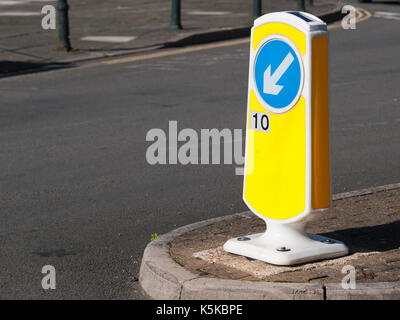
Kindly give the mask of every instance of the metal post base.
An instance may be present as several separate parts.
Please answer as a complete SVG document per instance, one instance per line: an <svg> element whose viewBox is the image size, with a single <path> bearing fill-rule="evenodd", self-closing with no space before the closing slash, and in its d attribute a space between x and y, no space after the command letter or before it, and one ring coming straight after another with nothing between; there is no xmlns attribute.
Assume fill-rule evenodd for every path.
<svg viewBox="0 0 400 320"><path fill-rule="evenodd" d="M272 223L268 223L267 231L264 233L255 234L228 240L224 245L224 250L231 253L240 255L259 260L276 265L293 265L308 262L343 256L348 254L348 249L346 245L339 241L318 235L305 233L303 223L278 224Z"/></svg>

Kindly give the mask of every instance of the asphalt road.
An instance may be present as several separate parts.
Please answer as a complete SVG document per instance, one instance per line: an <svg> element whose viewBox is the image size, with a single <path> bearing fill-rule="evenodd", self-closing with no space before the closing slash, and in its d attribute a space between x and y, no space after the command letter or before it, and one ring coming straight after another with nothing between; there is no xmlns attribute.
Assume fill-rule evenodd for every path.
<svg viewBox="0 0 400 320"><path fill-rule="evenodd" d="M109 65L100 63L67 70L34 74L2 79L0 83L0 167L0 298L106 299L141 298L137 283L132 279L136 274L141 254L153 233L165 233L176 227L209 218L247 210L241 199L242 177L235 175L235 165L149 165L146 161L146 150L151 143L145 141L146 133L153 128L168 129L168 120L177 120L179 129L224 128L243 129L245 124L248 67L248 43L134 62ZM400 182L400 50L399 19L371 18L357 25L357 30L334 29L330 31L330 58L333 185L335 193L367 187ZM43 265L54 265L57 273L57 290L44 291L41 286ZM362 6L372 11L400 12L398 4L382 3Z"/></svg>

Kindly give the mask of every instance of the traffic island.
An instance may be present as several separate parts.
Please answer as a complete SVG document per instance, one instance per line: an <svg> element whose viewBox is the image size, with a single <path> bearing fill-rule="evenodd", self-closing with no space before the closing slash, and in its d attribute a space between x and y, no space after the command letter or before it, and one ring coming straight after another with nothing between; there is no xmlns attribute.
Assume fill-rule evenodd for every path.
<svg viewBox="0 0 400 320"><path fill-rule="evenodd" d="M225 252L222 247L228 239L265 231L265 223L250 212L246 212L195 223L175 230L151 242L146 248L142 261L139 280L142 288L148 296L154 299L333 299L400 299L400 184L336 195L331 208L315 215L314 219L308 223L306 231L337 239L346 243L349 248L349 256L292 266L277 266ZM355 288L345 289L342 285L343 279L348 275L347 271L354 267L355 273Z"/></svg>

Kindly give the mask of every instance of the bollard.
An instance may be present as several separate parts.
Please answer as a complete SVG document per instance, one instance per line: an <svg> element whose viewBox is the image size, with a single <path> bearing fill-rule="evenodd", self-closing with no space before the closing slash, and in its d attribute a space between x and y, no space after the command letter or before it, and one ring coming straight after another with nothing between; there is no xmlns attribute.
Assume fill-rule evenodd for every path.
<svg viewBox="0 0 400 320"><path fill-rule="evenodd" d="M301 11L305 11L305 0L297 0L297 10Z"/></svg>
<svg viewBox="0 0 400 320"><path fill-rule="evenodd" d="M71 49L71 46L69 36L69 23L68 14L69 6L67 2L67 0L58 0L57 5L57 18L58 38L58 42L57 49L68 51L72 50Z"/></svg>
<svg viewBox="0 0 400 320"><path fill-rule="evenodd" d="M182 29L181 20L181 0L171 0L171 18L170 29Z"/></svg>
<svg viewBox="0 0 400 320"><path fill-rule="evenodd" d="M255 19L261 16L262 14L262 7L261 0L253 0L253 18Z"/></svg>
<svg viewBox="0 0 400 320"><path fill-rule="evenodd" d="M251 33L246 132L246 146L245 171L243 185L243 200L251 211L266 222L267 227L265 232L227 240L224 246L225 251L277 265L290 265L342 256L348 254L348 249L344 243L324 236L306 233L306 223L315 216L320 215L331 205L329 132L328 45L328 36L327 25L317 17L307 13L294 11L269 13L255 20Z"/></svg>

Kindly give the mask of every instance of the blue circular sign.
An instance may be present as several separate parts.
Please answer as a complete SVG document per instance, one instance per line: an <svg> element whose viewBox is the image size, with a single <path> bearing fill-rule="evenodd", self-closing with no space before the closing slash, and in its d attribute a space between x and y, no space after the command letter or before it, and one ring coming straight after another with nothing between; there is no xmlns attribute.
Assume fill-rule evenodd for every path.
<svg viewBox="0 0 400 320"><path fill-rule="evenodd" d="M300 95L302 87L302 66L298 55L289 43L280 39L272 39L264 44L258 52L254 65L254 79L257 89L259 97L274 111L279 113L284 112L291 108L297 101Z"/></svg>

